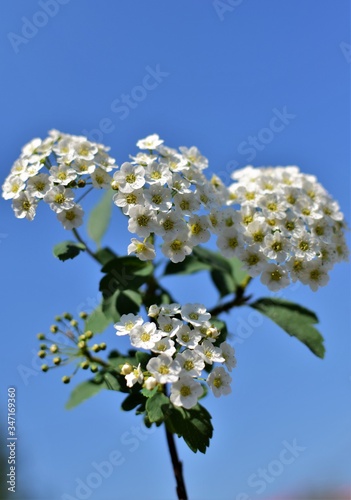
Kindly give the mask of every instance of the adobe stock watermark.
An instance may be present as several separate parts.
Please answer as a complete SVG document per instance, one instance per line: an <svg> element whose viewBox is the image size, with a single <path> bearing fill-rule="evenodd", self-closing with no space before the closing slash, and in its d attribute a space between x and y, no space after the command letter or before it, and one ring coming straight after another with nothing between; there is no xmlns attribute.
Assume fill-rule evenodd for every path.
<svg viewBox="0 0 351 500"><path fill-rule="evenodd" d="M54 18L60 11L61 6L67 4L72 0L39 0L38 4L39 8L31 17L31 19L24 17L21 18L22 24L20 34L13 32L8 32L7 37L15 53L18 54L22 45L25 45L38 34L39 30L47 25L50 19Z"/></svg>
<svg viewBox="0 0 351 500"><path fill-rule="evenodd" d="M130 114L134 110L146 99L150 92L154 91L163 82L165 78L169 77L170 73L161 69L160 64L156 64L153 68L149 65L145 67L145 73L139 84L134 86L128 93L123 93L117 98L112 101L110 105L110 111L118 116L118 119L122 121L126 119ZM98 142L102 142L105 135L113 132L116 127L113 119L104 116L99 122L97 127L89 131L85 129L81 133L91 141Z"/></svg>
<svg viewBox="0 0 351 500"><path fill-rule="evenodd" d="M286 469L296 461L307 448L304 446L300 446L297 442L296 438L289 442L284 440L282 443L283 447L280 452L277 458L272 460L264 467L258 469L248 477L247 482L248 486L258 495L264 493L269 485L275 482L276 479L283 474ZM251 500L252 496L244 491L236 495L235 500Z"/></svg>
<svg viewBox="0 0 351 500"><path fill-rule="evenodd" d="M87 475L83 478L79 477L75 478L74 493L65 493L61 496L61 500L88 500L94 492L100 487L103 482L111 477L115 471L125 463L128 459L128 455L138 450L141 443L145 442L156 430L154 426L148 429L145 425L133 426L121 435L118 449L113 449L103 461L99 462L93 461L90 465L90 469Z"/></svg>
<svg viewBox="0 0 351 500"><path fill-rule="evenodd" d="M216 173L225 184L231 182L231 175L236 168L241 168L254 160L259 152L263 151L268 145L272 143L275 137L283 132L297 116L296 114L290 112L286 105L279 109L276 107L272 109L272 114L266 126L261 128L255 135L250 135L238 145L236 153L243 158L242 161L238 160L230 160L226 165L224 169Z"/></svg>
<svg viewBox="0 0 351 500"><path fill-rule="evenodd" d="M341 42L339 45L339 47L347 63L351 64L351 44L350 44L346 42Z"/></svg>
<svg viewBox="0 0 351 500"><path fill-rule="evenodd" d="M236 8L242 4L244 0L213 0L212 4L218 17L222 22L226 13L230 13L234 11Z"/></svg>

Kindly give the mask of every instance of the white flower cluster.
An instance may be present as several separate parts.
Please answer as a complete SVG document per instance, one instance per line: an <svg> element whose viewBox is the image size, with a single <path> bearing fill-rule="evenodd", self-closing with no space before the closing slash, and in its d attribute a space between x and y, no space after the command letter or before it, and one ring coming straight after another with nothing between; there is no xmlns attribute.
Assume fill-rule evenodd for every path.
<svg viewBox="0 0 351 500"><path fill-rule="evenodd" d="M327 283L329 279L328 272L336 262L348 259L348 251L344 237L345 221L338 204L317 181L314 176L301 173L296 166L257 168L249 166L234 173L232 177L235 181L228 189L227 205L230 215L226 229L220 231L217 244L224 256L237 256L243 263L248 274L253 277L261 275L261 282L274 291L278 290L298 280L316 290Z"/></svg>
<svg viewBox="0 0 351 500"><path fill-rule="evenodd" d="M102 145L88 141L86 137L64 134L53 129L44 140L36 138L22 148L22 152L20 156L15 162L9 175L2 186L3 198L12 200L15 217L33 220L36 213L38 202L42 200L50 206L65 229L70 229L78 227L82 224L83 209L74 199L74 187L84 187L89 184L96 188L109 188L112 179L108 173L115 167L115 160L107 154L109 149Z"/></svg>
<svg viewBox="0 0 351 500"><path fill-rule="evenodd" d="M156 134L139 141L136 146L147 152L140 152L128 162L124 163L118 171L114 173L112 186L119 192L114 196L114 202L129 218L128 230L143 239L132 238L127 254L134 253L142 260L152 260L155 256L155 252L152 235L160 236L163 241L161 249L164 255L174 262L183 261L196 245L207 242L210 237L211 223L208 215L200 215L201 210L207 212L223 203L224 185L215 177L209 182L202 172L208 165L208 160L202 156L196 147L180 147L179 151L163 146L163 142Z"/></svg>
<svg viewBox="0 0 351 500"><path fill-rule="evenodd" d="M148 389L152 389L158 384L171 384L170 400L176 406L182 406L188 409L196 405L199 398L203 395L204 389L202 384L197 379L204 380L201 376L206 364L211 365L215 363L224 364L230 372L236 365L236 361L233 348L226 342L222 342L218 348L214 345L220 333L216 327L210 323L211 315L202 304L187 304L183 306L175 303L160 306L154 305L149 308L148 315L154 320L150 322L144 322L141 316L130 314L122 315L119 322L114 325L119 336L129 335L133 347L149 350L157 355L150 359L146 367L147 372L143 372L140 366L134 368L129 364L124 365L121 370L126 379L128 388L137 383L142 384ZM216 397L231 392L230 384L232 379L222 365L214 368L207 377L206 381Z"/></svg>

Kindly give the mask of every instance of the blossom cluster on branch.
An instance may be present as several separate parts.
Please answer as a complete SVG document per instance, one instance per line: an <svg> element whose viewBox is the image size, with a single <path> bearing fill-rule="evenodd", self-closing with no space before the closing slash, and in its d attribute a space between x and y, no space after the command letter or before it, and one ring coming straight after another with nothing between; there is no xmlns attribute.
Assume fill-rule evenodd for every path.
<svg viewBox="0 0 351 500"><path fill-rule="evenodd" d="M88 141L85 137L68 135L52 130L45 140L35 139L25 146L20 157L13 166L3 186L3 198L12 200L16 217L33 220L39 200L48 203L65 229L77 228L83 223L83 209L74 199L74 188L88 186L116 190L113 200L128 218L128 230L135 235L128 247L128 255L133 253L141 260L152 260L156 257L155 240L161 238L161 252L174 263L183 262L197 245L208 242L212 234L216 235L216 244L223 256L239 258L250 277L260 276L261 282L274 292L287 286L292 282L299 281L315 290L329 282L329 272L337 261L347 260L348 254L344 233L346 225L338 204L317 181L314 176L301 173L296 166L256 168L249 166L237 171L232 175L234 182L227 188L215 174L210 180L203 174L209 163L196 147L180 147L178 151L166 146L156 133L137 142L140 152L118 167L105 146Z"/></svg>
<svg viewBox="0 0 351 500"><path fill-rule="evenodd" d="M148 314L154 321L145 323L141 316L130 314L122 315L121 320L115 324L117 336L130 335L131 346L141 349L151 350L156 355L150 359L146 367L147 371L143 372L140 366L132 366L128 364L122 367L122 373L126 379L128 387L133 387L136 383L144 384L147 389L151 390L159 384L171 384L170 400L176 406L181 406L187 409L194 407L204 392L203 386L198 379L206 382L216 397L231 392L230 384L231 378L227 371L221 366L214 368L206 378L201 377L206 365L211 368L214 363L224 364L230 372L236 365L236 361L233 348L225 341L218 344L220 332L210 321L211 315L202 304L186 304L182 307L176 303L171 304L153 305L148 309Z"/></svg>

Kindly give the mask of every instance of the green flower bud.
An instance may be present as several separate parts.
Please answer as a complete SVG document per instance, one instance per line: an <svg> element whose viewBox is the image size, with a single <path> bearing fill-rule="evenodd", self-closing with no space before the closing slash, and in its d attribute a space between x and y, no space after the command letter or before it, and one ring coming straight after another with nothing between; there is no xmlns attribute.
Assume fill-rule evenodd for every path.
<svg viewBox="0 0 351 500"><path fill-rule="evenodd" d="M119 189L119 185L117 181L112 181L111 183L111 187L113 190L117 190Z"/></svg>
<svg viewBox="0 0 351 500"><path fill-rule="evenodd" d="M43 372L47 372L49 369L48 365L44 364L41 366L41 369Z"/></svg>
<svg viewBox="0 0 351 500"><path fill-rule="evenodd" d="M86 340L86 336L83 334L78 337L80 339L78 340L85 341Z"/></svg>
<svg viewBox="0 0 351 500"><path fill-rule="evenodd" d="M39 340L43 340L45 339L45 335L42 333L38 333L37 335L37 339Z"/></svg>
<svg viewBox="0 0 351 500"><path fill-rule="evenodd" d="M40 344L40 349L42 350L46 350L47 349L47 345L45 344Z"/></svg>
<svg viewBox="0 0 351 500"><path fill-rule="evenodd" d="M59 357L55 357L54 359L53 357L53 362L55 365L59 365L61 362L61 358Z"/></svg>
<svg viewBox="0 0 351 500"><path fill-rule="evenodd" d="M78 325L78 321L74 319L73 318L70 322L70 323L75 329Z"/></svg>
<svg viewBox="0 0 351 500"><path fill-rule="evenodd" d="M40 350L38 353L38 357L41 358L45 358L46 354L46 353L44 350Z"/></svg>
<svg viewBox="0 0 351 500"><path fill-rule="evenodd" d="M50 351L53 353L55 353L59 351L59 349L57 345L55 344L54 344L50 346Z"/></svg>
<svg viewBox="0 0 351 500"><path fill-rule="evenodd" d="M80 318L85 320L88 316L88 315L87 313L82 311L82 312L79 313L79 316Z"/></svg>
<svg viewBox="0 0 351 500"><path fill-rule="evenodd" d="M84 188L86 185L86 181L83 179L79 179L77 183L78 188Z"/></svg>
<svg viewBox="0 0 351 500"><path fill-rule="evenodd" d="M98 344L94 344L91 349L95 352L99 352L100 350L100 348Z"/></svg>
<svg viewBox="0 0 351 500"><path fill-rule="evenodd" d="M90 330L89 330L85 332L85 335L87 339L91 339L93 336L93 332Z"/></svg>
<svg viewBox="0 0 351 500"><path fill-rule="evenodd" d="M79 342L78 341L78 346L80 349L84 349L86 346L86 342L82 340Z"/></svg>
<svg viewBox="0 0 351 500"><path fill-rule="evenodd" d="M101 350L105 350L107 346L105 342L103 342L99 344L100 351Z"/></svg>
<svg viewBox="0 0 351 500"><path fill-rule="evenodd" d="M88 361L83 361L82 363L81 361L80 367L85 370L89 368L90 365Z"/></svg>
<svg viewBox="0 0 351 500"><path fill-rule="evenodd" d="M60 316L55 316L54 320L56 321L54 322L61 322L62 321L62 317Z"/></svg>
<svg viewBox="0 0 351 500"><path fill-rule="evenodd" d="M68 384L70 381L70 377L66 376L64 376L62 377L62 381L64 384Z"/></svg>
<svg viewBox="0 0 351 500"><path fill-rule="evenodd" d="M66 312L64 314L63 312L63 317L67 320L72 320L73 318L73 317L70 313Z"/></svg>
<svg viewBox="0 0 351 500"><path fill-rule="evenodd" d="M58 326L56 325L52 325L50 328L51 333L57 333L58 331Z"/></svg>
<svg viewBox="0 0 351 500"><path fill-rule="evenodd" d="M96 365L91 365L90 368L91 372L96 373L98 370L98 366Z"/></svg>

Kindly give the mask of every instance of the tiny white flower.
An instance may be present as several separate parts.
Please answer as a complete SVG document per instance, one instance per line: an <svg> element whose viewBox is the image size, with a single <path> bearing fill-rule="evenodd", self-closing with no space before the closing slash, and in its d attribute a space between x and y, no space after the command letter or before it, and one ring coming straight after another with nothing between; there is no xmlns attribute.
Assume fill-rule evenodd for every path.
<svg viewBox="0 0 351 500"><path fill-rule="evenodd" d="M129 256L131 253L135 253L138 258L143 261L152 260L156 257L156 255L154 247L151 243L143 242L140 241L135 238L132 238L129 246L127 251Z"/></svg>
<svg viewBox="0 0 351 500"><path fill-rule="evenodd" d="M162 353L167 354L167 355L172 357L176 350L174 341L166 337L164 337L155 343L155 344L153 348L151 348L151 351L157 353Z"/></svg>
<svg viewBox="0 0 351 500"><path fill-rule="evenodd" d="M144 197L147 207L153 210L157 210L161 212L167 212L172 206L171 190L167 188L157 185L151 185L150 188L144 191Z"/></svg>
<svg viewBox="0 0 351 500"><path fill-rule="evenodd" d="M156 232L158 226L155 214L155 212L146 207L137 205L130 208L129 213L130 218L128 224L128 229L131 233L135 233L139 236L144 238L149 236L152 232Z"/></svg>
<svg viewBox="0 0 351 500"><path fill-rule="evenodd" d="M151 390L155 388L157 384L157 380L154 377L150 376L145 380L144 385L147 390Z"/></svg>
<svg viewBox="0 0 351 500"><path fill-rule="evenodd" d="M190 376L184 375L178 380L180 381L173 383L171 389L170 400L175 406L182 407L189 409L193 407L197 404L198 400L203 394L204 390L201 384Z"/></svg>
<svg viewBox="0 0 351 500"><path fill-rule="evenodd" d="M215 362L224 363L225 359L220 348L216 347L208 340L204 340L202 344L195 346L195 352L199 354L204 361L208 364L212 364Z"/></svg>
<svg viewBox="0 0 351 500"><path fill-rule="evenodd" d="M236 228L232 227L233 228L228 228L218 233L218 237L216 243L217 247L220 249L223 256L229 258L237 256L243 247L244 243L241 233L238 232Z"/></svg>
<svg viewBox="0 0 351 500"><path fill-rule="evenodd" d="M223 367L216 367L210 374L207 379L207 382L212 391L215 397L219 397L222 395L226 395L231 393L231 389L230 384L232 380L230 376Z"/></svg>
<svg viewBox="0 0 351 500"><path fill-rule="evenodd" d="M192 248L189 243L188 238L188 234L185 232L180 232L175 235L167 236L163 244L161 249L163 254L170 259L174 263L182 262L185 258L188 255L192 252Z"/></svg>
<svg viewBox="0 0 351 500"><path fill-rule="evenodd" d="M62 165L58 166L54 166L50 168L50 175L49 180L53 183L61 184L65 186L75 179L76 179L77 175L76 171L70 167L66 165Z"/></svg>
<svg viewBox="0 0 351 500"><path fill-rule="evenodd" d="M130 209L135 206L144 204L144 198L143 189L139 189L129 193L122 192L120 191L113 196L113 200L115 205L121 208L125 215L129 215Z"/></svg>
<svg viewBox="0 0 351 500"><path fill-rule="evenodd" d="M169 168L166 164L162 163L153 162L148 164L145 170L145 177L147 182L151 185L153 184L163 186L171 180L172 176Z"/></svg>
<svg viewBox="0 0 351 500"><path fill-rule="evenodd" d="M181 315L182 319L190 323L195 326L201 326L203 322L208 321L211 317L211 313L207 312L205 307L203 304L196 303L192 304L186 304L182 306L181 311Z"/></svg>
<svg viewBox="0 0 351 500"><path fill-rule="evenodd" d="M31 221L34 219L36 212L37 201L31 197L25 192L21 192L19 196L13 200L13 207L16 218L25 218Z"/></svg>
<svg viewBox="0 0 351 500"><path fill-rule="evenodd" d="M179 216L181 215L175 211L171 211L167 213L160 212L157 216L157 226L155 232L158 236L162 236L166 238L170 238L177 235L180 232L184 232L187 230L187 226L183 217Z"/></svg>
<svg viewBox="0 0 351 500"><path fill-rule="evenodd" d="M192 164L196 166L200 169L204 169L208 167L208 159L201 155L201 154L197 147L193 146L189 148L185 147L180 147L179 149L184 157Z"/></svg>
<svg viewBox="0 0 351 500"><path fill-rule="evenodd" d="M120 318L120 321L114 324L114 328L117 330L116 335L121 336L125 335L130 334L131 330L136 326L139 326L143 324L143 320L142 317L131 313L127 314L123 314Z"/></svg>
<svg viewBox="0 0 351 500"><path fill-rule="evenodd" d="M274 264L268 264L263 271L260 279L263 285L267 285L269 289L273 291L277 291L284 288L290 284L290 280L287 271L281 266Z"/></svg>
<svg viewBox="0 0 351 500"><path fill-rule="evenodd" d="M309 285L312 291L317 291L318 288L324 286L328 283L330 278L327 271L319 261L311 261L305 264L303 272L302 271L300 279L304 284Z"/></svg>
<svg viewBox="0 0 351 500"><path fill-rule="evenodd" d="M48 192L51 189L52 185L49 178L49 175L45 174L39 174L32 177L28 180L27 186L27 190L30 195L37 198L43 198Z"/></svg>
<svg viewBox="0 0 351 500"><path fill-rule="evenodd" d="M16 198L25 188L25 183L21 180L20 176L9 176L5 181L2 187L3 192L2 195L5 200Z"/></svg>
<svg viewBox="0 0 351 500"><path fill-rule="evenodd" d="M150 317L157 318L160 313L160 307L154 304L155 305L151 305L148 310L148 316Z"/></svg>
<svg viewBox="0 0 351 500"><path fill-rule="evenodd" d="M84 212L81 206L77 204L67 210L64 210L57 214L57 218L63 225L64 229L69 230L79 227L83 224L83 218Z"/></svg>
<svg viewBox="0 0 351 500"><path fill-rule="evenodd" d="M83 159L77 158L70 165L71 168L76 171L77 174L81 175L88 174L92 174L94 171L96 167L94 161L88 161Z"/></svg>
<svg viewBox="0 0 351 500"><path fill-rule="evenodd" d="M210 239L211 235L208 229L209 225L207 216L199 216L195 215L190 218L188 222L189 236L189 240L193 246L206 242Z"/></svg>
<svg viewBox="0 0 351 500"><path fill-rule="evenodd" d="M130 340L131 344L135 347L144 349L148 350L153 348L157 342L161 339L161 334L158 330L157 332L155 323L146 322L141 325L138 325L133 328L130 333Z"/></svg>
<svg viewBox="0 0 351 500"><path fill-rule="evenodd" d="M177 341L179 344L184 346L188 348L188 349L192 349L196 348L201 340L202 336L198 331L190 329L191 328L187 325L183 325L178 331L176 334Z"/></svg>
<svg viewBox="0 0 351 500"><path fill-rule="evenodd" d="M220 345L220 349L222 350L222 354L225 360L224 363L227 369L231 372L234 367L236 367L237 362L235 356L235 351L233 347L228 343L223 341Z"/></svg>
<svg viewBox="0 0 351 500"><path fill-rule="evenodd" d="M100 167L98 167L91 173L91 177L92 183L95 188L102 189L107 189L110 187L112 179L110 175L104 170Z"/></svg>
<svg viewBox="0 0 351 500"><path fill-rule="evenodd" d="M181 371L181 368L178 361L172 359L172 357L165 354L160 354L159 356L151 358L148 363L146 367L147 369L157 381L159 383L163 384L176 382L179 378L179 375Z"/></svg>
<svg viewBox="0 0 351 500"><path fill-rule="evenodd" d="M133 369L133 371L125 376L126 381L128 387L132 387L137 383L142 384L144 377L143 378L143 373L141 369L141 365L139 364L137 368Z"/></svg>
<svg viewBox="0 0 351 500"><path fill-rule="evenodd" d="M169 315L165 315L161 314L162 315L159 315L157 320L159 328L163 336L173 337L178 331L181 326L183 325L182 321L179 320L175 318L171 318Z"/></svg>
<svg viewBox="0 0 351 500"><path fill-rule="evenodd" d="M205 363L203 359L193 350L187 349L180 353L177 354L176 359L179 363L183 371L188 375L192 377L197 377L201 376L201 372L205 367Z"/></svg>
<svg viewBox="0 0 351 500"><path fill-rule="evenodd" d="M139 149L143 149L154 150L164 142L165 141L161 140L157 134L152 134L143 139L139 140L136 145Z"/></svg>
<svg viewBox="0 0 351 500"><path fill-rule="evenodd" d="M179 303L172 303L168 304L163 304L161 305L160 314L166 316L173 316L180 313L180 311L181 307Z"/></svg>
<svg viewBox="0 0 351 500"><path fill-rule="evenodd" d="M145 170L142 166L138 165L134 165L128 162L126 162L121 165L120 170L115 172L113 176L114 181L118 183L120 191L126 193L130 193L137 189L139 189L143 187L145 183Z"/></svg>
<svg viewBox="0 0 351 500"><path fill-rule="evenodd" d="M195 212L199 210L201 205L200 202L194 194L195 193L178 193L174 195L174 202L175 206L181 214L191 216Z"/></svg>
<svg viewBox="0 0 351 500"><path fill-rule="evenodd" d="M71 209L74 205L74 193L72 189L66 188L61 185L57 185L59 186L54 186L47 192L43 198L44 202L48 203L51 209L57 213L63 212L61 211L66 210Z"/></svg>

